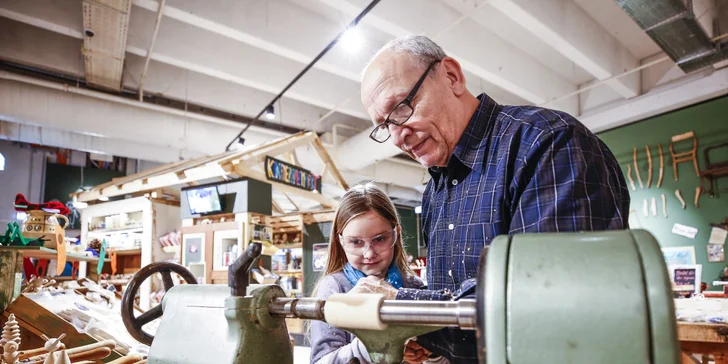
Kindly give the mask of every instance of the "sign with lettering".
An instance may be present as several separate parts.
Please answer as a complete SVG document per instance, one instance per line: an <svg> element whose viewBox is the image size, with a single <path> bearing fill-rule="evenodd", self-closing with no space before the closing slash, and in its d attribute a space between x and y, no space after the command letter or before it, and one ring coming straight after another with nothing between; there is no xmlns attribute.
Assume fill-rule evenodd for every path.
<svg viewBox="0 0 728 364"><path fill-rule="evenodd" d="M676 286L688 286L692 287L695 283L696 273L696 269L692 268L681 268L674 270L674 279Z"/></svg>
<svg viewBox="0 0 728 364"><path fill-rule="evenodd" d="M676 265L668 266L668 268L673 287L673 291L678 291L682 292L691 291L696 294L700 293L701 291L702 265L697 264L695 265Z"/></svg>
<svg viewBox="0 0 728 364"><path fill-rule="evenodd" d="M266 156L265 163L266 178L269 180L279 182L290 186L299 188L304 190L321 192L321 177L313 175L310 171L274 158Z"/></svg>

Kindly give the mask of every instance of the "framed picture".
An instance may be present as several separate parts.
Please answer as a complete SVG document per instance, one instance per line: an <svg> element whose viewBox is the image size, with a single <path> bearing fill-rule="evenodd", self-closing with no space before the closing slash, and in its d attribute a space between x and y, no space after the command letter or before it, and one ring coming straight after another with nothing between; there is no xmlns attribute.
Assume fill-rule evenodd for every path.
<svg viewBox="0 0 728 364"><path fill-rule="evenodd" d="M707 244L708 262L721 262L725 261L724 244Z"/></svg>
<svg viewBox="0 0 728 364"><path fill-rule="evenodd" d="M683 246L681 247L667 247L660 249L662 250L665 261L668 266L675 265L696 265L695 250L694 246Z"/></svg>
<svg viewBox="0 0 728 364"><path fill-rule="evenodd" d="M692 292L696 294L700 294L702 274L702 265L670 265L668 268L673 291L682 292Z"/></svg>

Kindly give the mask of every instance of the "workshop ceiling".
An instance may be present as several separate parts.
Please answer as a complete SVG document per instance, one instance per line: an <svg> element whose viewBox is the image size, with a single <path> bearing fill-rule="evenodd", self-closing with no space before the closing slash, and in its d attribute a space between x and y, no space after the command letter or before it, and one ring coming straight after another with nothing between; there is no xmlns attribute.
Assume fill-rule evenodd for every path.
<svg viewBox="0 0 728 364"><path fill-rule="evenodd" d="M424 34L434 39L463 66L469 90L477 94L485 91L499 103L541 105L570 112L596 132L726 93L726 71L712 67L687 76L670 58L619 78L614 77L665 56L661 49L614 0L383 0L364 18L358 29L361 43L340 42L294 85L275 106L275 118L265 119L268 127L333 132L343 136L363 135L372 126L359 98L359 74L372 54L389 39L409 33ZM128 96L143 88L145 96L158 96L249 118L254 117L370 2L366 0L143 0L112 1L90 0L0 0L0 61L64 75L69 80L85 79L89 87L98 91L123 90ZM700 9L701 24L725 24L726 9L715 9L715 0L692 0ZM220 152L230 140L227 134L212 142ZM373 163L365 153L360 153L357 168ZM376 157L379 161L398 154L392 148ZM721 34L718 29L704 29L710 38ZM596 83L600 85L578 94L578 90ZM678 93L679 88L709 90ZM210 151L210 138L199 151ZM673 92L668 99L660 93ZM22 123L33 120L7 120Z"/></svg>

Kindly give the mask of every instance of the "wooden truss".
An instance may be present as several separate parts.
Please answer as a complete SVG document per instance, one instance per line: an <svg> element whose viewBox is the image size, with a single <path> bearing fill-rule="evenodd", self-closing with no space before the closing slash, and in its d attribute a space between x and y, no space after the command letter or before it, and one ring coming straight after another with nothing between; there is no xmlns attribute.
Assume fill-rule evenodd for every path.
<svg viewBox="0 0 728 364"><path fill-rule="evenodd" d="M261 144L196 159L171 163L132 175L116 178L110 182L96 186L87 191L70 194L81 202L95 201L102 197L111 197L156 190L179 185L195 185L199 181L215 178L226 179L247 177L272 184L274 190L281 192L291 201L290 195L294 194L320 203L324 208L334 208L339 204L336 200L314 191L308 191L267 179L262 167L266 156L283 159L292 164L301 167L295 155L295 148L308 145L315 150L324 165L320 175L323 181L327 173L342 189L348 189L348 185L339 172L317 135L313 132L302 132L293 135ZM273 206L275 210L283 211L277 206Z"/></svg>

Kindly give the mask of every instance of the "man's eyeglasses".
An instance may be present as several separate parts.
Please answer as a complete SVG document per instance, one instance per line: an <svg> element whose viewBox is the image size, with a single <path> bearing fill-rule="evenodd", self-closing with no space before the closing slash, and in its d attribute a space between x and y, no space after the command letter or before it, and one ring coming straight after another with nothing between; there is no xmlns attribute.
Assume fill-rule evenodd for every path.
<svg viewBox="0 0 728 364"><path fill-rule="evenodd" d="M370 138L379 143L385 143L390 137L389 124L402 125L407 122L412 115L414 111L411 103L430 71L440 60L435 60L429 64L426 70L409 93L406 98L394 107L385 120L385 121L375 127L370 134Z"/></svg>
<svg viewBox="0 0 728 364"><path fill-rule="evenodd" d="M356 256L363 256L371 248L376 254L380 254L393 247L397 240L397 230L396 226L393 230L385 232L371 238L352 237L339 235L339 239L345 251Z"/></svg>

